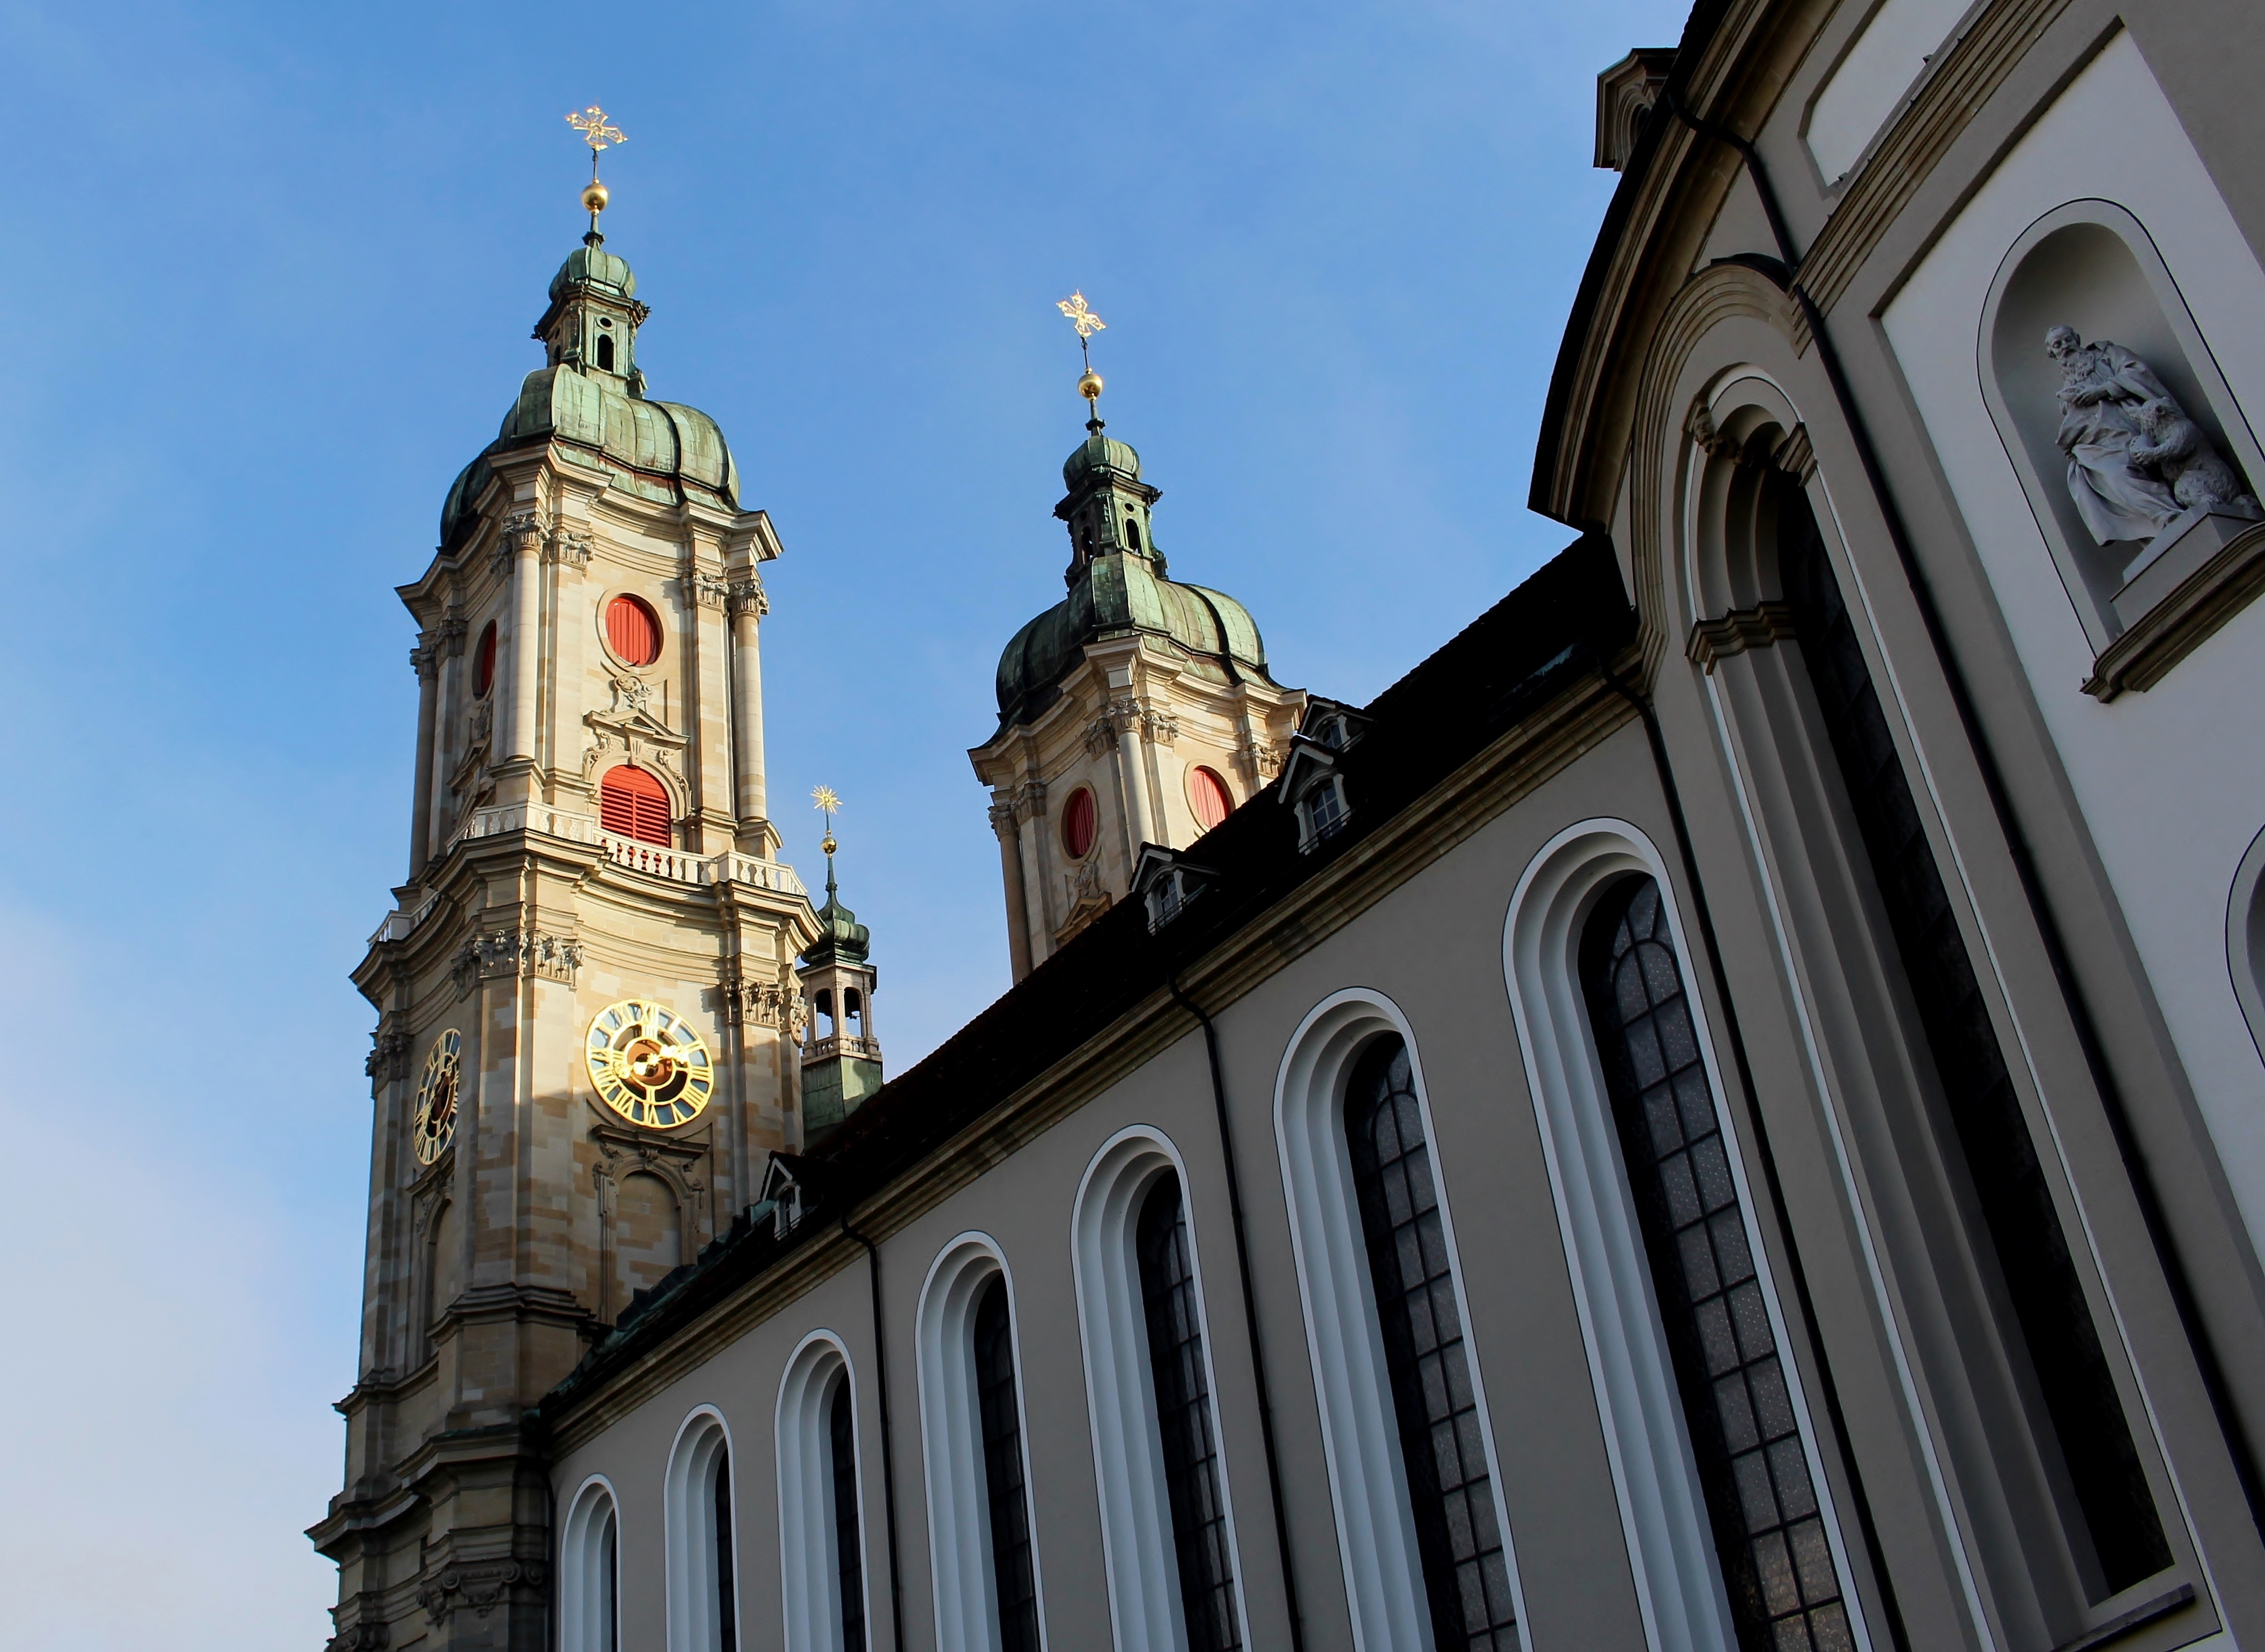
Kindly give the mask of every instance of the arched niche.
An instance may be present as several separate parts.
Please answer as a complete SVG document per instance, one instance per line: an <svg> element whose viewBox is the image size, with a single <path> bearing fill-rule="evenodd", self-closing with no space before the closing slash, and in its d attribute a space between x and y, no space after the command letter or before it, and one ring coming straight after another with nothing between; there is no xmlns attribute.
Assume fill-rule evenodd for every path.
<svg viewBox="0 0 2265 1652"><path fill-rule="evenodd" d="M1715 387L1694 401L1686 425L1689 449L1686 506L1681 516L1685 582L1693 608L1687 620L1702 622L1732 614L1756 612L1781 593L1777 570L1777 509L1782 495L1780 470L1801 477L1810 468L1805 432L1792 404L1775 383L1752 368L1738 367L1720 376Z"/></svg>
<svg viewBox="0 0 2265 1652"><path fill-rule="evenodd" d="M2089 199L2068 202L2036 221L2012 245L1995 276L1980 322L1977 365L1984 397L2095 654L2103 651L2137 617L2127 600L2120 615L2116 600L2142 549L2142 541L2099 544L2077 513L2066 483L2068 460L2058 446L2060 369L2045 353L2046 332L2055 325L2073 326L2087 344L2109 339L2142 357L2254 493L2265 465L2256 436L2234 398L2156 244L2136 215L2115 202Z"/></svg>

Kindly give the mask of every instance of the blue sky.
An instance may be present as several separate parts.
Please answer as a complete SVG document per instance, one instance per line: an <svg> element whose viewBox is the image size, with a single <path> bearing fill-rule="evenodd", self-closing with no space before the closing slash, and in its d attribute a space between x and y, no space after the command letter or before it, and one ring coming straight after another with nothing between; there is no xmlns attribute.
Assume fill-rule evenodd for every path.
<svg viewBox="0 0 2265 1652"><path fill-rule="evenodd" d="M763 635L771 791L796 862L815 870L814 784L841 792L844 894L876 932L876 1030L901 1069L1008 985L996 848L964 752L994 727L990 676L1005 638L1060 594L1060 462L1081 437L1074 339L1052 304L1080 287L1111 325L1096 342L1111 431L1140 448L1175 575L1232 592L1256 613L1280 681L1366 700L1567 541L1524 508L1532 444L1560 329L1613 178L1591 168L1594 73L1632 46L1672 43L1682 11L1661 1L1045 6L997 0L926 8L872 0L673 7L0 4L0 86L11 133L0 275L0 559L13 607L4 734L17 805L0 813L0 979L18 1006L0 1104L13 1163L0 1235L17 1276L0 1377L1 1594L13 1648L316 1647L333 1576L299 1534L337 1487L366 1207L368 1010L346 979L404 870L414 706L410 621L390 591L426 566L448 481L489 439L538 349L527 338L551 271L576 243L585 158L562 114L601 100L632 140L608 156L608 234L654 310L638 348L653 393L713 413L784 541Z"/></svg>

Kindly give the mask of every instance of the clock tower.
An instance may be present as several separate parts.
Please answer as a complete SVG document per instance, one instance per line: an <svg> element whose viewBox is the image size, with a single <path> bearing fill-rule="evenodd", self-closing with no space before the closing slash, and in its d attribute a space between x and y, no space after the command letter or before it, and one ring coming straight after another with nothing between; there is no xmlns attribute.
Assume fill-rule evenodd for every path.
<svg viewBox="0 0 2265 1652"><path fill-rule="evenodd" d="M742 507L739 474L718 426L696 409L650 398L637 354L646 310L630 267L596 230L605 190L593 178L590 232L553 277L535 335L544 349L489 443L448 490L431 564L399 593L416 619L419 704L407 877L353 978L380 1015L368 1066L374 1103L364 1303L343 1488L310 1536L341 1568L333 1647L533 1652L549 1644L547 1478L522 1419L631 1302L755 1199L770 1150L800 1147L797 959L820 928L767 814L761 692L761 565L782 549L766 514Z"/></svg>

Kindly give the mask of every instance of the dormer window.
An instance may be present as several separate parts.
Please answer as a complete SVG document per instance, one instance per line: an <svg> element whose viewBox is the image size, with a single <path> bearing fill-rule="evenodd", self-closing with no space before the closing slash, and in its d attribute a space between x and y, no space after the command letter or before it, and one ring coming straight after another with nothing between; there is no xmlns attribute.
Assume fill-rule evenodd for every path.
<svg viewBox="0 0 2265 1652"><path fill-rule="evenodd" d="M1144 902L1152 934L1170 922L1218 877L1213 870L1181 860L1179 851L1151 844L1144 846L1134 871L1132 888Z"/></svg>
<svg viewBox="0 0 2265 1652"><path fill-rule="evenodd" d="M1146 892L1146 903L1151 931L1159 929L1179 914L1191 895L1183 872L1176 868L1156 878Z"/></svg>
<svg viewBox="0 0 2265 1652"><path fill-rule="evenodd" d="M1309 850L1336 833L1344 824L1349 812L1344 797L1342 775L1332 774L1316 782L1298 804L1301 849Z"/></svg>
<svg viewBox="0 0 2265 1652"><path fill-rule="evenodd" d="M1298 730L1300 736L1332 753L1343 753L1356 745L1366 730L1370 719L1359 711L1336 702L1316 699L1310 702Z"/></svg>

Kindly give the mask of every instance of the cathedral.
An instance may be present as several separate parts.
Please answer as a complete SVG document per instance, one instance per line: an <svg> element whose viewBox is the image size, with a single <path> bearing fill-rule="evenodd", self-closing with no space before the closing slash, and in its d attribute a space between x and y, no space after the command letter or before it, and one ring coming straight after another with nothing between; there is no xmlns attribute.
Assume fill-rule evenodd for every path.
<svg viewBox="0 0 2265 1652"><path fill-rule="evenodd" d="M2265 38L2235 0L2124 12L2101 0L1700 0L1674 47L1635 49L1597 77L1595 162L1618 178L1555 355L1526 498L1567 532L1563 550L1366 704L1276 682L1253 611L1166 557L1177 525L1087 375L1085 432L1063 466L1064 596L1023 625L1002 614L995 706L972 707L1015 985L920 1063L889 1072L875 1026L875 935L843 902L830 832L819 893L784 862L768 807L762 723L763 564L786 552L710 418L652 396L636 356L646 309L598 216L549 285L536 367L444 499L438 547L404 600L419 691L407 873L353 978L375 1008L368 1259L342 1487L309 1536L340 1570L331 1652L2148 1652L2265 1644L2265 191L2250 116Z"/></svg>

